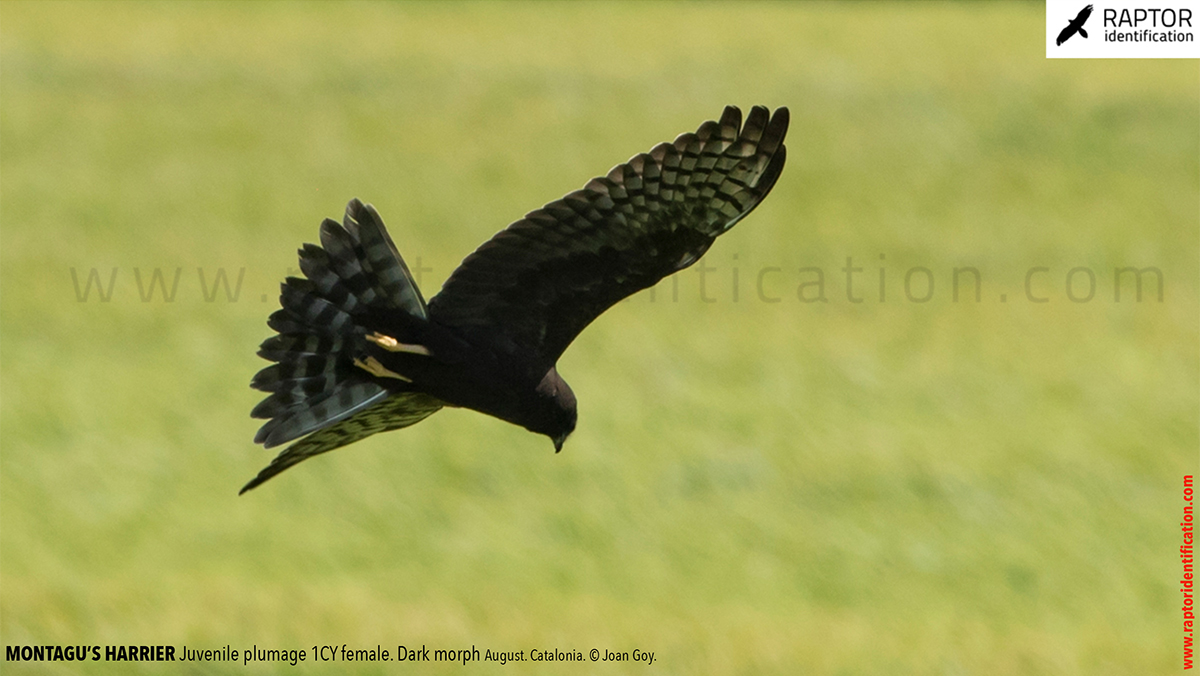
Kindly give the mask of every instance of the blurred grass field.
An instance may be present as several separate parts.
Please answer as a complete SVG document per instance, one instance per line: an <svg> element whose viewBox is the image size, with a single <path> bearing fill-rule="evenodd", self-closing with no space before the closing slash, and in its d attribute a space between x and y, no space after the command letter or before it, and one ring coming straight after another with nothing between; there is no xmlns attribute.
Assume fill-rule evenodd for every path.
<svg viewBox="0 0 1200 676"><path fill-rule="evenodd" d="M536 4L3 3L0 12L0 628L3 643L306 648L322 644L655 652L655 664L373 665L349 673L996 674L1170 674L1181 668L1180 533L1182 475L1196 472L1200 405L1200 80L1195 61L1046 61L1042 4ZM583 333L558 365L580 399L580 426L558 457L546 439L476 413L449 409L416 426L311 460L241 498L235 493L273 454L251 444L257 395L247 387L282 277L296 271L295 249L356 196L376 205L430 296L463 256L507 223L633 155L719 114L724 104L790 106L789 163L770 198L708 253L704 295L697 271L619 305ZM1166 282L1161 303L1148 276L1142 301L1113 301L1115 267L1159 267ZM971 265L982 273L981 300L951 297L952 269ZM928 268L936 283L929 303L907 301L902 281L913 267ZM802 266L824 270L828 303L801 303ZM180 280L172 302L139 294L155 267ZM1090 302L1071 302L1065 276L1079 266L1096 274ZM138 673L247 673L239 666L147 664ZM206 302L204 288L222 268L239 289ZM112 295L77 297L93 267ZM845 259L863 268L847 301ZM42 664L29 673L112 671ZM250 672L317 673L308 663ZM1087 274L1074 274L1074 296L1086 296ZM878 301L879 266L886 270L886 301Z"/></svg>

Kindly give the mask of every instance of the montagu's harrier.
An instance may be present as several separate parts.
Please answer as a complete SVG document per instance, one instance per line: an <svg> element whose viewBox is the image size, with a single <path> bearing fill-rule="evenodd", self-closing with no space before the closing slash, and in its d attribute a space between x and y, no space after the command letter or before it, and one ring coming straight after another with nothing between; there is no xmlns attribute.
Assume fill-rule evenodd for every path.
<svg viewBox="0 0 1200 676"><path fill-rule="evenodd" d="M375 208L356 200L349 202L342 225L326 219L320 227L320 246L307 244L298 252L304 278L289 277L282 285L281 308L267 322L278 334L263 342L258 355L274 363L256 374L250 386L271 394L252 410L252 417L268 419L254 439L269 448L304 437L287 448L242 489L243 493L303 460L377 433L413 425L446 405L470 408L550 437L557 452L576 425L576 398L555 369L556 361L579 332L614 303L696 262L719 236L752 211L770 191L784 167L788 109L752 108L743 125L740 109L729 106L718 121L705 121L696 131L659 145L508 226L466 258L427 305Z"/></svg>

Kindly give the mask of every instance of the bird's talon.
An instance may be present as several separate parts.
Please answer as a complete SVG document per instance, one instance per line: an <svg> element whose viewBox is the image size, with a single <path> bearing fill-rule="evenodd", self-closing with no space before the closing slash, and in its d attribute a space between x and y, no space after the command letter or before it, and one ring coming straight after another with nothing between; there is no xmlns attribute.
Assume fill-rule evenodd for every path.
<svg viewBox="0 0 1200 676"><path fill-rule="evenodd" d="M414 381L406 377L388 369L381 364L375 357L370 356L365 360L354 358L354 365L366 371L375 377L384 378L395 378L410 383Z"/></svg>
<svg viewBox="0 0 1200 676"><path fill-rule="evenodd" d="M396 351L395 347L400 344L393 337L381 334L377 332L373 332L365 337L367 340L376 344L385 350Z"/></svg>
<svg viewBox="0 0 1200 676"><path fill-rule="evenodd" d="M425 346L418 344L413 344L401 343L392 337L381 334L376 331L364 337L369 341L390 352L402 352L427 356L431 356L431 352Z"/></svg>

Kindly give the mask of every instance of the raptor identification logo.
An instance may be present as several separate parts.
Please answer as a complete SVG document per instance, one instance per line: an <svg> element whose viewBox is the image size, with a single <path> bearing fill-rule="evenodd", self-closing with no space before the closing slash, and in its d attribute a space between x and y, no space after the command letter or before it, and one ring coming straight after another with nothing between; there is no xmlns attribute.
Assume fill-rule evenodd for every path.
<svg viewBox="0 0 1200 676"><path fill-rule="evenodd" d="M1084 0L1046 0L1046 58L1200 58L1200 0L1117 0L1088 2Z"/></svg>

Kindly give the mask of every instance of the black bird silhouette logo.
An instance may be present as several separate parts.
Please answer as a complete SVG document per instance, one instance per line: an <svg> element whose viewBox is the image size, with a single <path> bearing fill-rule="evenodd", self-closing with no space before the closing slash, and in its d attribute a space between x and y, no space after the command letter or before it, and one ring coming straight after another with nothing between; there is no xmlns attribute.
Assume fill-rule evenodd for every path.
<svg viewBox="0 0 1200 676"><path fill-rule="evenodd" d="M1066 41L1072 37L1075 33L1079 33L1084 38L1088 37L1087 31L1082 28L1093 11L1093 5L1089 4L1081 10L1078 14L1059 34L1056 41L1056 45L1060 46Z"/></svg>

